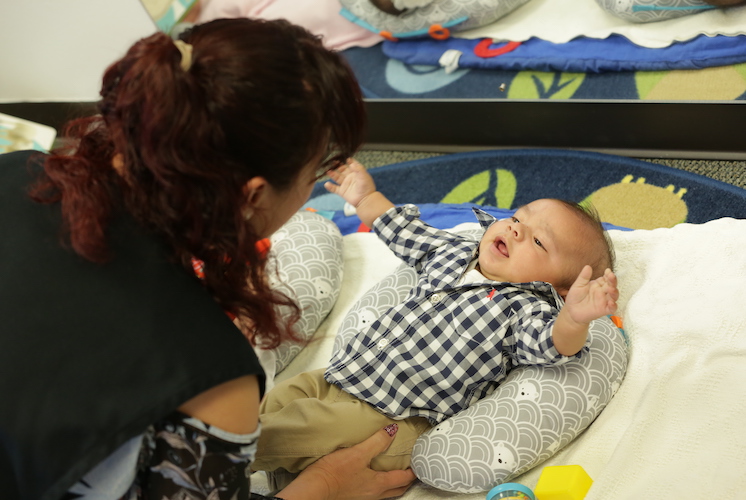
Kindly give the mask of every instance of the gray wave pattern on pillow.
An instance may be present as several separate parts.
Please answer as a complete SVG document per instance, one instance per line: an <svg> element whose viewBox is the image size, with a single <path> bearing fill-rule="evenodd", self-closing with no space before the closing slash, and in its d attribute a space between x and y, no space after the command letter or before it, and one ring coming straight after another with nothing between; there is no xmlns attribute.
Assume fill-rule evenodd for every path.
<svg viewBox="0 0 746 500"><path fill-rule="evenodd" d="M369 325L388 309L400 303L407 295L416 283L416 274L412 268L404 264L385 277L370 289L352 306L343 319L333 345L333 355L349 342L352 337L362 329Z"/></svg>
<svg viewBox="0 0 746 500"><path fill-rule="evenodd" d="M385 13L374 6L370 0L341 0L341 4L354 15L381 31L388 31L394 33L404 33L426 29L435 24L444 24L462 17L468 17L466 21L450 29L454 30L463 30L482 26L493 22L511 12L530 0L435 0L426 6L410 10L398 16Z"/></svg>
<svg viewBox="0 0 746 500"><path fill-rule="evenodd" d="M294 299L301 309L301 318L295 326L295 333L304 341L309 340L334 306L340 292L343 273L342 236L337 226L330 220L312 212L302 211L296 214L280 229L272 235L268 272L270 283L273 288ZM285 342L275 349L277 373L281 371L303 350L304 344Z"/></svg>
<svg viewBox="0 0 746 500"><path fill-rule="evenodd" d="M548 459L569 443L593 422L620 387L626 371L629 347L619 329L607 318L601 318L590 325L590 350L580 360L557 367L546 368L526 366L513 369L494 393L428 431L417 440L412 454L412 468L421 481L439 489L461 493L485 491L533 468ZM402 301L415 283L417 273L404 263L369 290L350 308L341 325L334 344L334 353L346 344L354 334L392 306ZM483 232L480 228L454 231L478 239Z"/></svg>
<svg viewBox="0 0 746 500"><path fill-rule="evenodd" d="M439 489L464 493L488 490L533 468L554 455L590 425L608 403L621 385L627 367L627 346L621 333L607 317L592 322L590 351L578 361L561 366L545 368L528 366L514 369L495 392L459 414L448 419L421 436L415 444L411 466L420 480Z"/></svg>
<svg viewBox="0 0 746 500"><path fill-rule="evenodd" d="M631 22L642 23L661 21L693 14L705 11L702 7L712 7L702 0L596 0L600 7L604 10L618 17Z"/></svg>

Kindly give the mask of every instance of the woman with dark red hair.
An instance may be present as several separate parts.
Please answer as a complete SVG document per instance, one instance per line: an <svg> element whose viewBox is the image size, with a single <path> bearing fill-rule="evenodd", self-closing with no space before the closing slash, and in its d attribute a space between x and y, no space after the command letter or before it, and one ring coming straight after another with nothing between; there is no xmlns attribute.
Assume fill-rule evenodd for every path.
<svg viewBox="0 0 746 500"><path fill-rule="evenodd" d="M175 41L160 33L139 41L105 72L98 115L73 122L64 134L65 142L49 155L23 151L0 156L0 316L4 321L0 333L0 394L0 489L5 500L77 498L245 499L250 497L248 475L260 431L257 412L265 378L252 347L271 348L293 336L291 328L299 313L291 299L269 288L260 242L284 224L304 204L317 177L351 157L363 141L364 109L357 82L340 56L323 48L316 36L286 22L233 19L197 25ZM283 498L380 498L400 495L415 478L411 471L381 473L368 469L369 460L389 446L395 429L381 430L364 443L326 456L277 495ZM286 318L276 311L295 311Z"/></svg>

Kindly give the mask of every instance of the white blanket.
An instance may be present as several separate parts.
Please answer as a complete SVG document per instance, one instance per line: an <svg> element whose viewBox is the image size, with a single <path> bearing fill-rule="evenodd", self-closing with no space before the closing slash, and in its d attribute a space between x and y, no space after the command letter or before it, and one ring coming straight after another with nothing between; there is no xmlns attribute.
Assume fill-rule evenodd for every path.
<svg viewBox="0 0 746 500"><path fill-rule="evenodd" d="M595 0L532 0L508 15L489 25L457 33L459 38L493 38L501 40L524 41L534 37L556 43L564 43L579 36L602 39L612 34L621 34L640 46L655 48L666 47L675 41L685 41L701 34L712 36L720 34L727 35L746 34L746 6L727 9L717 9L666 21L640 24L632 23L616 17L602 10Z"/></svg>
<svg viewBox="0 0 746 500"><path fill-rule="evenodd" d="M619 311L632 344L627 376L618 393L589 429L550 460L514 480L534 488L544 465L580 464L594 481L586 500L621 500L651 498L682 500L700 498L742 498L746 485L746 318L746 220L722 219L699 225L682 224L670 229L611 233L616 248L621 294ZM341 293L334 309L318 330L315 339L277 378L281 380L302 371L326 366L337 330L346 311L364 292L400 263L374 235L357 233L344 237L344 276ZM404 495L405 500L451 498L484 499L484 493L464 495L443 492L417 484Z"/></svg>

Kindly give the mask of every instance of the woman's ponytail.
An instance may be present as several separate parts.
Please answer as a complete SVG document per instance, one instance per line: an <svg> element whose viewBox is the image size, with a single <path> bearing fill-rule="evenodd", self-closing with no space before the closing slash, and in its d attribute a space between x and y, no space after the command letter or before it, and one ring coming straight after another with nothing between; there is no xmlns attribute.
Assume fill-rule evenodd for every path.
<svg viewBox="0 0 746 500"><path fill-rule="evenodd" d="M316 36L283 20L220 19L183 32L177 42L160 32L136 42L122 58L110 66L104 74L98 115L75 122L68 130L69 144L48 156L44 176L33 192L38 201L61 203L72 249L87 259L101 263L109 257L105 230L113 211L122 206L144 227L170 245L174 260L191 273L192 257L204 262L204 283L220 305L241 319L247 336L255 343L270 348L293 334L290 327L299 309L288 318L278 318L279 306L294 305L290 299L270 289L265 274L265 257L257 251L258 236L244 218L244 186L253 177L262 177L279 192L291 185L311 161L333 148L339 158L351 157L363 141L364 106L355 77L340 55L326 50Z"/></svg>

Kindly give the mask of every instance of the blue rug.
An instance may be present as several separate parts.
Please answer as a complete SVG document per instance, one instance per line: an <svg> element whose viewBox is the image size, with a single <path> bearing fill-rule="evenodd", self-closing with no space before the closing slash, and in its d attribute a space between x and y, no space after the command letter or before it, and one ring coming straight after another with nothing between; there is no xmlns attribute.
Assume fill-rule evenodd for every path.
<svg viewBox="0 0 746 500"><path fill-rule="evenodd" d="M354 70L365 96L369 98L409 98L438 99L442 98L539 99L625 99L680 100L703 99L738 100L746 99L746 62L717 68L706 68L696 71L597 71L610 68L614 61L596 62L596 71L575 72L576 68L570 65L574 59L535 60L535 69L506 69L506 66L481 69L476 62L464 59L465 66L448 73L441 65L417 63L415 58L411 63L388 56L387 50L405 51L411 42L397 47L389 43L366 48L355 47L342 52ZM720 85L717 96L713 96L711 82L715 78ZM567 65L567 70L546 71L560 65Z"/></svg>
<svg viewBox="0 0 746 500"><path fill-rule="evenodd" d="M446 40L422 39L393 42L385 41L382 46L383 54L411 65L426 65L437 66L446 52L455 50L459 54L458 67L521 71L526 70L589 73L641 71L693 70L716 66L726 66L746 62L746 36L698 36L690 40L675 43L663 48L640 47L621 35L612 35L604 39L579 37L564 43L553 43L535 37L511 46L506 43L480 39L450 38ZM501 53L506 48L511 50Z"/></svg>
<svg viewBox="0 0 746 500"><path fill-rule="evenodd" d="M606 154L563 150L525 149L460 153L378 167L370 169L380 191L396 204L413 203L421 205L446 204L458 211L477 204L508 212L537 198L558 198L579 202L590 202L600 213L602 220L612 225L634 229L649 229L672 226L681 222L700 223L723 217L746 218L746 190L718 181L684 171L630 158ZM328 194L320 182L314 189L306 206L325 211L336 211L338 220L344 203L339 196ZM357 223L349 220L346 225Z"/></svg>

